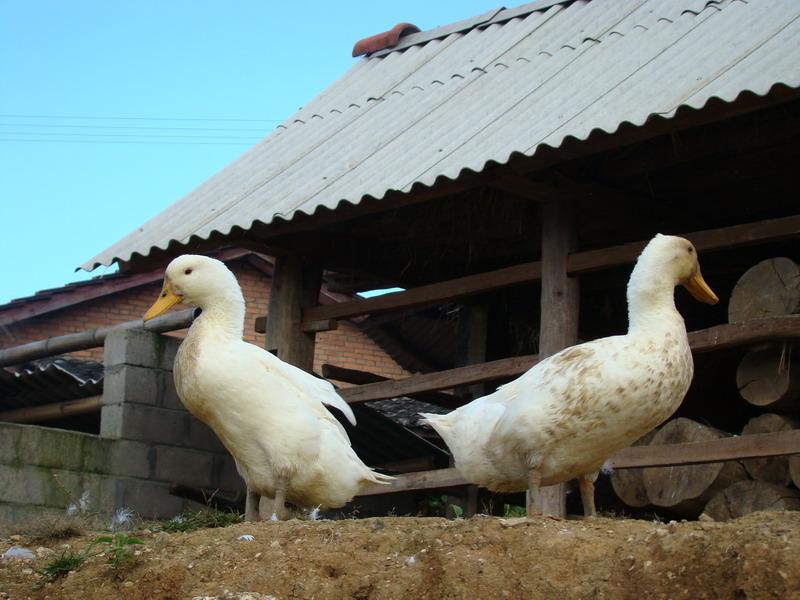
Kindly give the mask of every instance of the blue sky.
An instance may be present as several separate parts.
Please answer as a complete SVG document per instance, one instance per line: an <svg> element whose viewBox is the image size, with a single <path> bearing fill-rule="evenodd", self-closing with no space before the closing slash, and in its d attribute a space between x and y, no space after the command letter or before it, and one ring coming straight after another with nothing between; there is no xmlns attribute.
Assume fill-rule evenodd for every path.
<svg viewBox="0 0 800 600"><path fill-rule="evenodd" d="M354 64L351 51L356 41L408 20L424 30L483 13L497 5L489 0L334 2L313 1L284 3L250 0L210 1L0 0L0 205L2 209L0 240L0 303L104 272L74 273L76 266L104 249L184 195L260 139Z"/></svg>

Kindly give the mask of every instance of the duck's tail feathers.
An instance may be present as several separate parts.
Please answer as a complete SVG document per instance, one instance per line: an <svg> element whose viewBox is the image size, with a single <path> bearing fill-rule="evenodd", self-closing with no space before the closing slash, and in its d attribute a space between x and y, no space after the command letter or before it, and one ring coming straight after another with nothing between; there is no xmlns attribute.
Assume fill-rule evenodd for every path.
<svg viewBox="0 0 800 600"><path fill-rule="evenodd" d="M444 415L432 413L423 413L421 412L417 414L422 417L423 421L421 422L430 426L441 435L443 430L449 429L449 424L447 418L446 420L447 415Z"/></svg>
<svg viewBox="0 0 800 600"><path fill-rule="evenodd" d="M383 474L378 472L372 471L370 474L370 478L368 479L370 482L382 485L389 485L397 479L395 477Z"/></svg>

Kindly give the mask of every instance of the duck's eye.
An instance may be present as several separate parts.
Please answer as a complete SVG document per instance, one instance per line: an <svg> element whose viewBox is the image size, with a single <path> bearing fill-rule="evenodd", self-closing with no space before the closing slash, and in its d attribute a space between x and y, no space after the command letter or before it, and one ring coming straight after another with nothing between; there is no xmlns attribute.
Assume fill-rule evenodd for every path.
<svg viewBox="0 0 800 600"><path fill-rule="evenodd" d="M691 246L687 248L687 250L689 254L693 254L694 250Z"/></svg>
<svg viewBox="0 0 800 600"><path fill-rule="evenodd" d="M191 268L187 268L184 272L185 275L190 275L192 273L192 269Z"/></svg>

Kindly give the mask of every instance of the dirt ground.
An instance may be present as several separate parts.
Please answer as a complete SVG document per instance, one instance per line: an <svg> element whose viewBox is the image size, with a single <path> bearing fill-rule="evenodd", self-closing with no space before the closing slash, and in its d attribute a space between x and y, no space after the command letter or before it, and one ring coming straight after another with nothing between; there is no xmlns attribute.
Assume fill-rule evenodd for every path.
<svg viewBox="0 0 800 600"><path fill-rule="evenodd" d="M0 560L0 598L7 599L217 599L385 599L606 598L611 599L800 598L800 513L759 513L730 522L658 522L605 518L559 521L543 518L520 522L492 517L476 517L468 520L398 517L356 520L243 523L222 529L205 529L189 533L135 532L143 542L130 564L115 570L108 565L108 555L93 556L82 567L47 584L38 572L66 547L79 552L97 535L46 541L21 535L0 537L0 554L14 544L32 549L36 559ZM253 541L238 539L249 534Z"/></svg>

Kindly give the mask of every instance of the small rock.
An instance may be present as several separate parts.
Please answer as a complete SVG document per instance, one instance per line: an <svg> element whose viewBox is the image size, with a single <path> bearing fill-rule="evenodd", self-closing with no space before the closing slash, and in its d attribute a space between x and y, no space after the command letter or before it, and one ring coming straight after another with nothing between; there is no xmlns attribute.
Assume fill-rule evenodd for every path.
<svg viewBox="0 0 800 600"><path fill-rule="evenodd" d="M243 541L250 542L255 540L254 536L250 534L243 534L237 538L237 541Z"/></svg>
<svg viewBox="0 0 800 600"><path fill-rule="evenodd" d="M270 543L270 547L275 548L279 547L280 546L280 542L277 540L275 540Z"/></svg>
<svg viewBox="0 0 800 600"><path fill-rule="evenodd" d="M372 529L376 531L382 530L385 527L383 523L378 519L374 519L372 522Z"/></svg>
<svg viewBox="0 0 800 600"><path fill-rule="evenodd" d="M135 584L131 581L125 581L123 584L124 587L131 587Z"/></svg>

